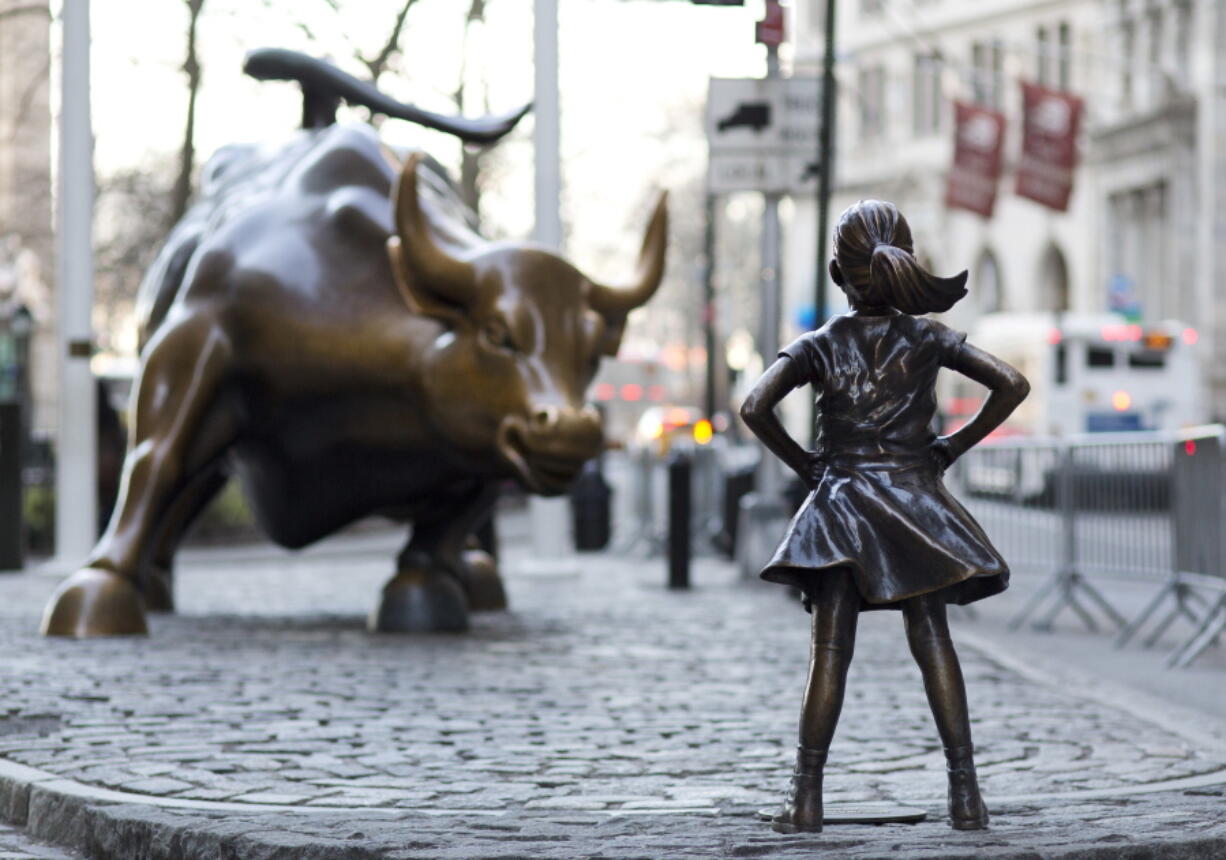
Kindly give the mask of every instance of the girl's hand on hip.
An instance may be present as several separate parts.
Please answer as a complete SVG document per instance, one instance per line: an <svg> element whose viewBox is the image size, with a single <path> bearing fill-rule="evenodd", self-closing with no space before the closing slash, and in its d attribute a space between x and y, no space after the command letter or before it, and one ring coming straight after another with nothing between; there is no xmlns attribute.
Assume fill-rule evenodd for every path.
<svg viewBox="0 0 1226 860"><path fill-rule="evenodd" d="M959 455L949 437L937 437L928 447L928 456L940 473L944 473Z"/></svg>
<svg viewBox="0 0 1226 860"><path fill-rule="evenodd" d="M827 465L823 456L815 451L806 451L803 468L797 472L810 491L816 488Z"/></svg>

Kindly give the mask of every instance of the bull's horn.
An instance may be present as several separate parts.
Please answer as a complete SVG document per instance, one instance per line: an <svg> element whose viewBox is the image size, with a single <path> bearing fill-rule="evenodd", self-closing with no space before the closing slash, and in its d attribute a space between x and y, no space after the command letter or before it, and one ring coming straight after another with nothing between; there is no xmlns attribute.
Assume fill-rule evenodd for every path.
<svg viewBox="0 0 1226 860"><path fill-rule="evenodd" d="M404 274L430 292L451 303L466 305L476 298L477 280L472 265L448 254L434 242L420 206L417 178L417 167L423 159L422 153L414 153L406 161L398 179L394 195L396 229L400 242L400 253L393 255L409 270Z"/></svg>
<svg viewBox="0 0 1226 860"><path fill-rule="evenodd" d="M627 287L614 287L593 283L589 295L589 303L593 309L603 314L622 316L649 300L659 286L663 276L666 256L668 225L667 192L661 192L647 229L640 254L635 283Z"/></svg>

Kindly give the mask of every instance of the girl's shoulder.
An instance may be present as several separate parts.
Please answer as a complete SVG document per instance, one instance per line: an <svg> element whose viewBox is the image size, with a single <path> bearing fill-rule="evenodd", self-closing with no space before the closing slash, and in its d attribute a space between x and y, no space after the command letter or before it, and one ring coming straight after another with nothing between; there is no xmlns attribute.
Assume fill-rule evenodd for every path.
<svg viewBox="0 0 1226 860"><path fill-rule="evenodd" d="M915 322L917 332L936 348L943 362L947 363L951 362L966 340L966 333L958 331L937 320L926 317L911 317Z"/></svg>

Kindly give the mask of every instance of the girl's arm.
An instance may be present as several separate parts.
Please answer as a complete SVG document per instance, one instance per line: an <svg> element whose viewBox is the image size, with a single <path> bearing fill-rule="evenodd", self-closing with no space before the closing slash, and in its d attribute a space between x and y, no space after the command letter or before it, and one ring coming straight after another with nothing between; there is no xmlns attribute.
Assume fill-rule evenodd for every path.
<svg viewBox="0 0 1226 860"><path fill-rule="evenodd" d="M981 408L969 422L951 435L939 438L933 447L951 463L983 439L1004 422L1029 393L1030 385L1021 373L1004 361L970 344L964 344L950 368L989 388L990 392Z"/></svg>
<svg viewBox="0 0 1226 860"><path fill-rule="evenodd" d="M786 432L774 411L775 406L789 393L807 382L794 361L786 357L780 357L768 368L757 382L741 406L740 414L748 427L765 445L770 451L797 474L807 486L812 486L815 478L816 455L804 449Z"/></svg>

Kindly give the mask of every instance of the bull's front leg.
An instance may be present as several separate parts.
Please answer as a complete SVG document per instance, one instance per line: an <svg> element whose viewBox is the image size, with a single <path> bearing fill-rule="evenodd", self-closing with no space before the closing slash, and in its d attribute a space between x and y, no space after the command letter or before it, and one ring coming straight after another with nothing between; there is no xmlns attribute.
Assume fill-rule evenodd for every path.
<svg viewBox="0 0 1226 860"><path fill-rule="evenodd" d="M141 571L156 550L159 535L172 520L177 501L200 472L211 469L233 440L237 426L237 415L218 401L218 390L229 363L230 347L221 329L211 317L200 315L165 323L147 349L134 400L133 426L118 500L107 530L98 541L84 567L62 583L47 606L42 623L43 634L82 637L147 633Z"/></svg>
<svg viewBox="0 0 1226 860"><path fill-rule="evenodd" d="M484 482L450 498L440 499L432 509L415 520L411 538L398 558L398 572L384 587L380 603L370 618L369 628L378 632L462 632L469 628L469 611L506 608L506 598L492 558L482 551L469 549L466 542L475 528L490 511L497 497L497 486Z"/></svg>

